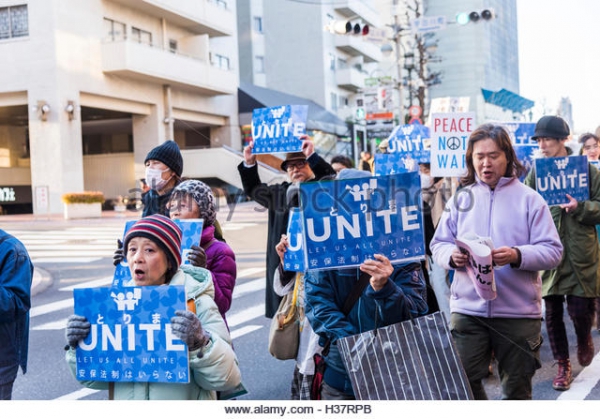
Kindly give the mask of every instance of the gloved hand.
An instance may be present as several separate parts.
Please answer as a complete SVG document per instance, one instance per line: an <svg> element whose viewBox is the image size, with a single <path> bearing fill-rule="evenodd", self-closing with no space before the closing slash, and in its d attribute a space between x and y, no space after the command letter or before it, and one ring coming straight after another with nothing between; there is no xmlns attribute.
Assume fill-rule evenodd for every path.
<svg viewBox="0 0 600 419"><path fill-rule="evenodd" d="M196 245L192 245L187 257L190 262L193 266L199 267L206 268L206 264L207 262L206 257L206 253L202 247Z"/></svg>
<svg viewBox="0 0 600 419"><path fill-rule="evenodd" d="M118 265L125 259L124 255L123 242L119 239L117 240L118 248L115 252L114 251L113 262L114 266Z"/></svg>
<svg viewBox="0 0 600 419"><path fill-rule="evenodd" d="M210 335L205 331L203 329L200 321L195 314L190 311L184 310L177 310L174 317L171 318L172 331L176 336L187 344L190 351L194 351L203 347L210 341Z"/></svg>
<svg viewBox="0 0 600 419"><path fill-rule="evenodd" d="M84 339L90 334L91 325L87 319L83 316L75 315L75 314L68 317L66 330L65 334L68 345L73 348L77 346L79 341Z"/></svg>

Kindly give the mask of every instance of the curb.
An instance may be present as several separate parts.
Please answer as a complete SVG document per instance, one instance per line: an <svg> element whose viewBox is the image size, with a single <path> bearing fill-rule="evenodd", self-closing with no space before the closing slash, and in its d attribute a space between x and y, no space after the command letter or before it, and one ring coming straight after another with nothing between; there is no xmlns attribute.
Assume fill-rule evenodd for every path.
<svg viewBox="0 0 600 419"><path fill-rule="evenodd" d="M52 277L49 272L41 268L34 267L34 271L32 280L31 291L31 296L36 295L45 290L52 284Z"/></svg>

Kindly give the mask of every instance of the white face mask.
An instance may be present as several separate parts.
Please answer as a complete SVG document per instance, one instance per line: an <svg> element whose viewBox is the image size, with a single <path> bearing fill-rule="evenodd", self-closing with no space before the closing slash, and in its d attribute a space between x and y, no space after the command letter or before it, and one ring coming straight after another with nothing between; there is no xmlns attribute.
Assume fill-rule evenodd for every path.
<svg viewBox="0 0 600 419"><path fill-rule="evenodd" d="M162 190L166 185L170 179L163 179L162 176L163 173L169 170L169 169L162 171L158 169L154 169L147 166L145 174L146 183L150 186L151 189L158 191Z"/></svg>
<svg viewBox="0 0 600 419"><path fill-rule="evenodd" d="M421 173L420 175L421 187L422 188L428 188L432 186L433 184L433 178L429 175Z"/></svg>

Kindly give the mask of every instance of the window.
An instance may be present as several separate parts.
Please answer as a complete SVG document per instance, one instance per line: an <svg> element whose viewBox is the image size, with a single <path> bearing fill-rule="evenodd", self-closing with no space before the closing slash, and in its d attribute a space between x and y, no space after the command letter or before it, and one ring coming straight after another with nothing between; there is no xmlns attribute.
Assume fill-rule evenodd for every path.
<svg viewBox="0 0 600 419"><path fill-rule="evenodd" d="M340 96L339 99L339 104L340 108L344 108L344 107L348 106L348 98L344 96Z"/></svg>
<svg viewBox="0 0 600 419"><path fill-rule="evenodd" d="M329 64L330 70L336 71L336 58L334 54L330 53L329 54Z"/></svg>
<svg viewBox="0 0 600 419"><path fill-rule="evenodd" d="M111 41L118 41L126 39L126 26L124 23L118 22L108 18L104 18L104 24L106 36L106 40Z"/></svg>
<svg viewBox="0 0 600 419"><path fill-rule="evenodd" d="M262 34L263 32L263 24L262 17L258 17L258 16L253 18L253 30L258 33Z"/></svg>
<svg viewBox="0 0 600 419"><path fill-rule="evenodd" d="M339 58L337 60L337 68L340 69L344 69L348 68L348 64L346 60L347 59Z"/></svg>
<svg viewBox="0 0 600 419"><path fill-rule="evenodd" d="M223 9L227 9L227 1L223 0L212 0L217 6L223 8Z"/></svg>
<svg viewBox="0 0 600 419"><path fill-rule="evenodd" d="M177 40L171 39L169 41L169 51L173 53L176 53L178 49L178 44Z"/></svg>
<svg viewBox="0 0 600 419"><path fill-rule="evenodd" d="M258 73L265 73L264 62L264 57L262 56L256 56L255 59L255 72Z"/></svg>
<svg viewBox="0 0 600 419"><path fill-rule="evenodd" d="M337 111L338 109L338 101L337 94L332 92L331 91L330 96L331 106L332 110Z"/></svg>
<svg viewBox="0 0 600 419"><path fill-rule="evenodd" d="M149 45L152 45L152 34L149 32L138 28L132 27L132 39L135 41Z"/></svg>
<svg viewBox="0 0 600 419"><path fill-rule="evenodd" d="M28 14L27 5L21 5L17 6L13 6L0 8L0 39L4 39L28 36Z"/></svg>
<svg viewBox="0 0 600 419"><path fill-rule="evenodd" d="M230 69L229 62L229 58L225 56L218 54L213 54L215 53L211 54L211 61L212 65L218 68L228 70Z"/></svg>

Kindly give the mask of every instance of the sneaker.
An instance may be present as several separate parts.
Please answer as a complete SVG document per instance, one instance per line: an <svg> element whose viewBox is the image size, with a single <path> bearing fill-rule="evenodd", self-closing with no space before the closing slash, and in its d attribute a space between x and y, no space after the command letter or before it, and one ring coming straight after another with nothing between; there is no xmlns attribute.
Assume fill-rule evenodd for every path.
<svg viewBox="0 0 600 419"><path fill-rule="evenodd" d="M578 344L577 351L577 356L579 364L584 367L590 365L594 357L594 346L591 334L588 334L586 342L582 344Z"/></svg>
<svg viewBox="0 0 600 419"><path fill-rule="evenodd" d="M571 382L573 381L570 360L558 360L558 371L556 376L552 384L553 388L558 391L564 391L569 390Z"/></svg>

